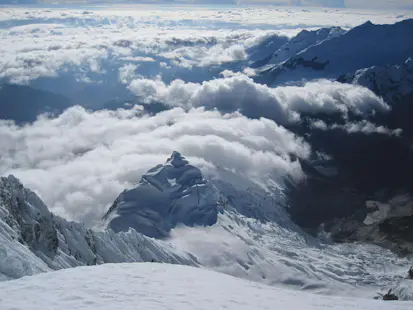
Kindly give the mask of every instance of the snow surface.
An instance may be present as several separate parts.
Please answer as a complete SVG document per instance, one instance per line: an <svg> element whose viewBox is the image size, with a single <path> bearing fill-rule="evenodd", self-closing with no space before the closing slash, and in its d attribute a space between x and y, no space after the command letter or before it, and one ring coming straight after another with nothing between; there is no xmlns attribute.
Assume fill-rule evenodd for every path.
<svg viewBox="0 0 413 310"><path fill-rule="evenodd" d="M109 264L100 266L75 268L56 272L28 277L8 282L0 283L0 301L2 310L33 310L56 309L62 310L83 309L109 309L113 310L120 309L124 310L135 309L157 310L162 309L178 309L182 310L191 309L205 310L216 309L272 309L288 309L317 310L325 308L335 310L358 309L412 309L412 302L394 302L321 296L300 292L276 288L197 268L165 264L137 263L133 264Z"/></svg>
<svg viewBox="0 0 413 310"><path fill-rule="evenodd" d="M167 240L152 239L132 229L116 233L112 230L94 231L86 228L81 224L67 221L50 213L35 193L23 187L15 177L0 178L0 280L6 280L64 268L109 263L152 261L205 267L241 278L276 286L322 294L371 298L379 292L383 292L391 288L398 292L400 299L413 300L412 289L406 289L403 278L409 267L409 261L377 246L357 244L331 244L309 236L292 222L280 202L280 197L272 196L262 188L252 187L249 180L238 178L236 187L220 179L210 181L220 193L220 206L223 210L218 214L217 223L211 226L200 226L190 227L179 225L172 229ZM172 186L171 178L167 177L163 186Z"/></svg>

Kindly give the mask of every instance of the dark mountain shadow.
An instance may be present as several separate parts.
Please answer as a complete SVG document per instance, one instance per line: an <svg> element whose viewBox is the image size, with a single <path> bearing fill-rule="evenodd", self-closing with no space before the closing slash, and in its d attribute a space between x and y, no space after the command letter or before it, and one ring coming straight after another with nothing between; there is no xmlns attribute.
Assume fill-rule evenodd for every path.
<svg viewBox="0 0 413 310"><path fill-rule="evenodd" d="M389 113L372 115L367 119L376 124L391 128L400 128L404 131L399 135L392 135L376 133L351 133L339 128L325 130L310 128L312 120L307 119L290 130L302 135L312 147L314 152L327 154L329 159L325 160L314 157L307 161L300 161L307 178L299 183L287 182L288 211L293 221L311 233L316 234L321 226L331 233L332 240L337 242L368 241L387 247L400 254L413 251L413 243L407 239L412 237L408 234L403 235L403 231L413 229L413 222L402 214L408 214L411 201L407 200L401 207L400 211L393 211L396 216L370 227L363 224L368 213L375 212L367 206L366 201L374 201L385 204L392 199L401 195L413 196L413 124L408 120L413 118L413 94L400 98L394 103ZM336 121L331 119L324 118L325 123ZM396 227L401 223L407 224L404 228ZM351 116L350 120L358 119Z"/></svg>
<svg viewBox="0 0 413 310"><path fill-rule="evenodd" d="M0 86L0 119L8 120L12 120L19 124L35 121L38 115L45 113L59 114L72 105L72 101L68 98L64 96L50 92L41 90L38 90L28 86L18 85L4 84Z"/></svg>

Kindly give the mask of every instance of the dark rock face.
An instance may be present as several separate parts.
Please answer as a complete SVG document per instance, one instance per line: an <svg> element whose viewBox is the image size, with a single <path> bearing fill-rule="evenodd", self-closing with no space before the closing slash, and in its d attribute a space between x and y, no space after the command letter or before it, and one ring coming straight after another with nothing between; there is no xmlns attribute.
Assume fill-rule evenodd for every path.
<svg viewBox="0 0 413 310"><path fill-rule="evenodd" d="M396 296L396 295L392 293L392 290L388 290L390 291L386 294L382 296L384 297L381 299L389 301L390 300L399 300L398 296Z"/></svg>
<svg viewBox="0 0 413 310"><path fill-rule="evenodd" d="M295 58L291 59L285 63L285 67L289 69L294 69L299 66L301 66L305 68L310 68L314 70L324 70L329 63L329 61L318 61L318 57L314 57L314 58L310 60L306 60L302 58Z"/></svg>

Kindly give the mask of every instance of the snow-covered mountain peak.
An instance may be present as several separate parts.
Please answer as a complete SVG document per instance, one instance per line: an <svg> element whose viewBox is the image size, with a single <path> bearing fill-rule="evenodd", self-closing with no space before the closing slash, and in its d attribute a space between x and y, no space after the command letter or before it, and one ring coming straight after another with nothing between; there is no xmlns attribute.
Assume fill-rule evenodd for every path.
<svg viewBox="0 0 413 310"><path fill-rule="evenodd" d="M168 235L170 230L179 223L189 226L200 225L207 226L215 224L217 220L219 192L211 183L205 180L200 169L192 165L178 152L174 151L165 164L158 165L144 174L136 187L121 193L104 217L107 222L107 227L117 231L127 231L131 228L151 237L164 237Z"/></svg>
<svg viewBox="0 0 413 310"><path fill-rule="evenodd" d="M346 33L346 30L339 27L332 27L328 28L323 28L316 30L304 30L300 31L297 35L280 47L280 48L270 55L252 64L251 67L261 67L259 71L264 71L269 68L271 68L271 65L276 65L294 56L300 52L305 50L311 46L319 44L324 41L340 36Z"/></svg>
<svg viewBox="0 0 413 310"><path fill-rule="evenodd" d="M275 85L319 78L334 78L357 71L361 68L368 68L374 66L382 66L400 64L413 54L413 42L410 37L413 31L413 19L408 19L391 25L379 25L367 22L348 31L348 32L325 39L316 44L312 44L305 49L296 50L295 53L290 54L288 59L283 63L271 62L273 66L264 66L258 70L262 72L261 80L268 84Z"/></svg>
<svg viewBox="0 0 413 310"><path fill-rule="evenodd" d="M155 187L160 191L176 192L181 191L190 187L195 184L201 184L205 183L200 169L192 165L178 152L175 150L167 160L165 164L161 164L151 169L144 175L142 177L139 184L149 184Z"/></svg>
<svg viewBox="0 0 413 310"><path fill-rule="evenodd" d="M374 26L374 24L369 20L359 26L359 28L364 28Z"/></svg>
<svg viewBox="0 0 413 310"><path fill-rule="evenodd" d="M176 168L182 167L189 164L189 163L179 152L175 151L174 150L170 158L168 158L167 163L169 163Z"/></svg>

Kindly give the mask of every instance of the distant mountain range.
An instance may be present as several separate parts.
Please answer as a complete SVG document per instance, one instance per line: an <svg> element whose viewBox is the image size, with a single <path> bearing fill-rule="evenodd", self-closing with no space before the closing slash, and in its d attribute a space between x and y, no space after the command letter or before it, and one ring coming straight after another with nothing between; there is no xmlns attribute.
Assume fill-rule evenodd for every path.
<svg viewBox="0 0 413 310"><path fill-rule="evenodd" d="M401 65L413 54L413 41L409 39L413 30L413 19L402 21L392 25L376 25L369 22L354 28L346 32L338 28L324 29L314 32L302 32L279 50L258 62L260 75L256 80L274 86L287 83L297 82L319 78L329 78L336 79L343 75L351 74L358 70L375 66ZM253 65L257 68L257 62Z"/></svg>

